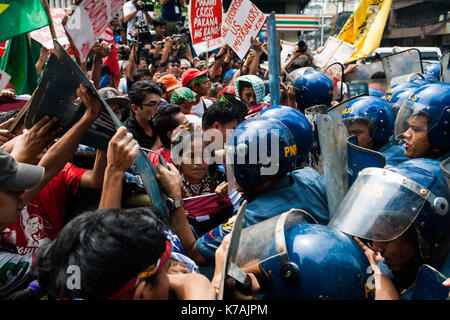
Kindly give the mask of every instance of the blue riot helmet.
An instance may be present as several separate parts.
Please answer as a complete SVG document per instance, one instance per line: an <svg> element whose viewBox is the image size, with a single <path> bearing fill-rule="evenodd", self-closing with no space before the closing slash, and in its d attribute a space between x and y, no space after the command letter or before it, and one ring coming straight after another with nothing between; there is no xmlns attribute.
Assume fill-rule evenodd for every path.
<svg viewBox="0 0 450 320"><path fill-rule="evenodd" d="M297 148L297 152L299 159L304 160L310 151L312 147L313 141L313 131L312 126L306 117L299 111L290 107L278 105L263 109L259 115L260 116L266 118L272 118L280 121L289 128L295 139L296 144Z"/></svg>
<svg viewBox="0 0 450 320"><path fill-rule="evenodd" d="M349 127L356 122L367 124L369 128L370 135L374 142L382 143L388 140L393 133L395 120L395 114L390 104L383 99L371 96L364 96L353 100L349 103L342 113L342 118L347 127Z"/></svg>
<svg viewBox="0 0 450 320"><path fill-rule="evenodd" d="M231 69L229 70L225 73L225 74L222 82L227 85L229 85L229 84L232 79L234 75L237 71L237 69Z"/></svg>
<svg viewBox="0 0 450 320"><path fill-rule="evenodd" d="M319 72L315 71L307 71L297 77L295 81L293 86L295 90L296 94L296 100L298 108L303 112L307 108L312 106L317 105L323 104L328 106L331 104L333 97L333 84L331 80L325 75Z"/></svg>
<svg viewBox="0 0 450 320"><path fill-rule="evenodd" d="M376 168L367 168L361 171L356 180L342 201L336 213L332 218L328 226L350 235L378 242L383 242L395 240L409 230L415 231L418 246L417 250L424 263L429 264L435 268L440 268L448 255L450 247L450 214L449 210L450 192L439 166L438 160L418 158L406 161L396 167Z"/></svg>
<svg viewBox="0 0 450 320"><path fill-rule="evenodd" d="M424 74L427 75L433 75L439 82L439 80L441 76L441 68L440 63L429 63L424 69Z"/></svg>
<svg viewBox="0 0 450 320"><path fill-rule="evenodd" d="M407 88L396 90L391 94L391 95L383 97L383 99L389 102L395 113L396 114L397 114L401 106L418 87L409 87L411 88Z"/></svg>
<svg viewBox="0 0 450 320"><path fill-rule="evenodd" d="M294 137L288 128L278 120L257 117L252 118L240 123L235 129L226 147L227 164L230 163L236 182L245 189L249 190L269 180L274 176L283 174L293 170L295 168L297 160L297 149Z"/></svg>
<svg viewBox="0 0 450 320"><path fill-rule="evenodd" d="M413 82L411 83L418 84L420 86L426 85L430 83L429 81L424 78L422 79L423 78L418 78L410 81Z"/></svg>
<svg viewBox="0 0 450 320"><path fill-rule="evenodd" d="M401 138L409 127L409 121L411 117L420 116L425 116L428 122L428 137L432 147L438 151L440 149L445 150L450 145L450 84L442 83L436 83L423 86L414 91L402 105L397 115L394 134L397 139Z"/></svg>
<svg viewBox="0 0 450 320"><path fill-rule="evenodd" d="M419 88L422 84L415 82L415 81L419 79L416 79L412 81L407 81L396 84L392 86L388 89L383 97L383 99L389 101L389 97L399 90L407 89L412 88ZM427 84L429 82L427 82L423 84Z"/></svg>
<svg viewBox="0 0 450 320"><path fill-rule="evenodd" d="M357 300L372 299L370 278L371 272L368 261L362 250L350 237L339 231L325 226L312 223L309 216L309 222L297 223L288 220L293 218L285 213L242 230L240 245L246 244L238 249L238 266L256 264L268 280L268 298L284 300Z"/></svg>

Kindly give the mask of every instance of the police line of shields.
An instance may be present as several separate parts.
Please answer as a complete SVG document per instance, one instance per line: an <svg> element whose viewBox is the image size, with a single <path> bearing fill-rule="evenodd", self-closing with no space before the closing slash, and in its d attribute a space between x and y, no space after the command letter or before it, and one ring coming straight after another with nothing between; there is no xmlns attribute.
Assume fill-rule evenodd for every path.
<svg viewBox="0 0 450 320"><path fill-rule="evenodd" d="M76 97L76 90L82 83L103 104L103 110L98 118L83 137L82 144L101 150L107 150L109 141L122 124L108 105L99 94L85 74L57 41L54 41L54 49L45 68L41 81L30 99L24 121L27 128L31 128L34 124L47 115L58 117L58 125L63 127L63 131L59 133L59 137L69 130L82 116L87 108ZM136 168L143 182L146 191L153 204L160 209L163 214L168 215L165 204L165 196L161 191L156 177L157 171L155 167L150 161L145 151L141 147L135 161Z"/></svg>

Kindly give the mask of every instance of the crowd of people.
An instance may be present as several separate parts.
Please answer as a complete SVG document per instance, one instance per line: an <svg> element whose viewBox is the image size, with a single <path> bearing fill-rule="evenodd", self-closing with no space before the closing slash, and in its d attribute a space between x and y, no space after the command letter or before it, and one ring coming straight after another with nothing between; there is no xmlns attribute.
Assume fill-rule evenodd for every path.
<svg viewBox="0 0 450 320"><path fill-rule="evenodd" d="M391 85L383 71L371 76L368 93L355 98L350 95L349 77L365 64L376 62L381 57L373 56L345 66L339 81L333 81L315 63L314 55L303 41L293 45L292 53L280 67L280 105L272 105L270 97L267 40L263 35L252 40L251 48L244 59L240 59L227 44L208 53L197 54L193 48L182 16L185 0L161 0L162 14L158 18L143 1L128 1L112 22L118 56L119 76L102 62L114 49L106 41L98 41L92 49L88 60L80 66L121 123L105 151L82 144L83 137L99 116L104 105L82 83L75 92L87 110L66 133L57 118L47 116L27 128L20 109L0 113L0 299L53 299L215 300L224 282L224 299L414 299L419 293L418 279L426 264L445 277L450 277L450 200L448 162L450 154L450 84L440 82L440 75L428 68L421 77ZM373 167L360 158L362 169L335 210L330 203L332 189L325 169L323 147L314 111L318 106L339 112L333 121L346 127L345 138L356 135L356 143L363 155L376 154L384 159L383 167ZM156 177L165 200L165 210L160 210L150 196L134 164L140 151L144 151L158 173ZM232 278L222 279L229 249L237 251L237 265L249 277L245 285ZM240 209L245 209L239 248L230 247L231 233ZM43 47L36 65L38 74L44 74L49 52ZM1 93L0 104L16 97L15 89L10 83ZM450 287L450 282L442 280L437 286ZM336 168L345 165L335 161Z"/></svg>

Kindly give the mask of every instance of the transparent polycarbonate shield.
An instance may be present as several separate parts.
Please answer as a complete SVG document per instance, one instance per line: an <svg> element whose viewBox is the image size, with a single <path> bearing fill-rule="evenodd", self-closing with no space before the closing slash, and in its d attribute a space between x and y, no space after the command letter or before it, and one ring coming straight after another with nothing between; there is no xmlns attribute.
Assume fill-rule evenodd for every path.
<svg viewBox="0 0 450 320"><path fill-rule="evenodd" d="M363 81L355 81L351 83L347 83L347 94L348 98L351 98L362 95L369 95L369 84L366 82L362 80Z"/></svg>
<svg viewBox="0 0 450 320"><path fill-rule="evenodd" d="M323 174L323 169L320 152L320 145L318 137L317 124L317 120L319 115L327 113L328 107L325 105L318 105L305 109L305 115L311 124L313 129L313 144L310 152L308 156L309 164L317 171L321 174Z"/></svg>
<svg viewBox="0 0 450 320"><path fill-rule="evenodd" d="M328 226L336 229L348 234L362 238L377 241L390 241L395 239L405 232L413 222L427 200L429 192L415 182L389 170L378 168L366 168L361 172L341 203L335 215L332 217Z"/></svg>
<svg viewBox="0 0 450 320"><path fill-rule="evenodd" d="M368 64L358 64L357 67L356 71L351 73L346 74L345 77L346 82L352 82L362 80L370 80L375 73L380 72L384 72L383 63L380 61L377 62Z"/></svg>
<svg viewBox="0 0 450 320"><path fill-rule="evenodd" d="M403 135L409 128L409 121L411 117L417 117L420 119L422 116L426 121L430 116L422 110L427 110L427 106L421 104L417 102L413 102L410 100L405 100L401 105L397 114L395 123L394 128L394 137L397 141L403 139ZM427 129L429 131L433 128L431 127Z"/></svg>
<svg viewBox="0 0 450 320"><path fill-rule="evenodd" d="M333 101L340 101L343 97L343 79L344 67L341 63L337 62L336 62L325 69L323 73L325 75L332 81L333 85Z"/></svg>
<svg viewBox="0 0 450 320"><path fill-rule="evenodd" d="M291 82L295 82L296 79L301 75L302 75L307 72L315 71L315 69L311 67L302 67L304 68L300 68L293 71L288 74L288 78Z"/></svg>
<svg viewBox="0 0 450 320"><path fill-rule="evenodd" d="M425 80L425 78L422 74L418 73L413 73L409 74L395 77L392 79L391 78L390 86L392 86L400 83L407 82L417 79Z"/></svg>
<svg viewBox="0 0 450 320"><path fill-rule="evenodd" d="M442 56L441 61L442 75L441 82L448 83L450 83L450 51L448 51Z"/></svg>
<svg viewBox="0 0 450 320"><path fill-rule="evenodd" d="M263 262L260 257L265 257L264 261L272 259L278 256L287 254L286 247L283 243L276 243L277 238L279 239L279 233L296 225L307 223L317 223L311 215L304 211L299 209L291 209L291 210L259 223L242 229L239 243L237 251L236 262L237 266L244 270L250 270L257 265ZM274 247L274 243L277 249L269 254L270 249Z"/></svg>
<svg viewBox="0 0 450 320"><path fill-rule="evenodd" d="M441 170L446 178L448 187L450 188L450 157L441 162L440 166Z"/></svg>
<svg viewBox="0 0 450 320"><path fill-rule="evenodd" d="M420 52L418 49L410 49L405 51L404 51L387 56L383 57L382 60L383 68L386 75L386 78L390 84L392 79L396 77L407 75L415 73L423 74L423 69Z"/></svg>
<svg viewBox="0 0 450 320"><path fill-rule="evenodd" d="M371 167L384 168L386 160L382 153L358 146L357 136L350 136L347 141L347 151L348 165L349 187L351 187L356 179L360 171L366 168Z"/></svg>

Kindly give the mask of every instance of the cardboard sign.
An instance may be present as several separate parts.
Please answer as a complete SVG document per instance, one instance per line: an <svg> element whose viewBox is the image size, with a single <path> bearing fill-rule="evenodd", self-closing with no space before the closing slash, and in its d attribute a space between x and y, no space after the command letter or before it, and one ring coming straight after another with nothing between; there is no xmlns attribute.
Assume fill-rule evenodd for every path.
<svg viewBox="0 0 450 320"><path fill-rule="evenodd" d="M223 12L222 11L222 0L193 0L190 2L188 15L189 19L189 25L193 46L197 54L198 54L212 50L221 46L221 29Z"/></svg>
<svg viewBox="0 0 450 320"><path fill-rule="evenodd" d="M77 7L65 26L68 33L72 39L80 55L80 60L85 61L92 47L97 39L100 38L114 16L122 7L125 1L123 0L83 0Z"/></svg>
<svg viewBox="0 0 450 320"><path fill-rule="evenodd" d="M64 9L60 8L51 8L50 11L58 42L62 45L69 45L69 41L67 37L66 33L62 24L62 21L66 15ZM53 49L53 41L49 26L36 30L32 31L30 34L31 38L38 42L48 49Z"/></svg>
<svg viewBox="0 0 450 320"><path fill-rule="evenodd" d="M248 0L234 0L231 4L226 17L222 26L222 34L223 42L229 45L236 54L242 59L244 58L251 45L251 38L256 38L256 37L266 21L266 17L253 3Z"/></svg>
<svg viewBox="0 0 450 320"><path fill-rule="evenodd" d="M4 89L7 85L11 77L9 74L2 70L0 70L0 91Z"/></svg>

